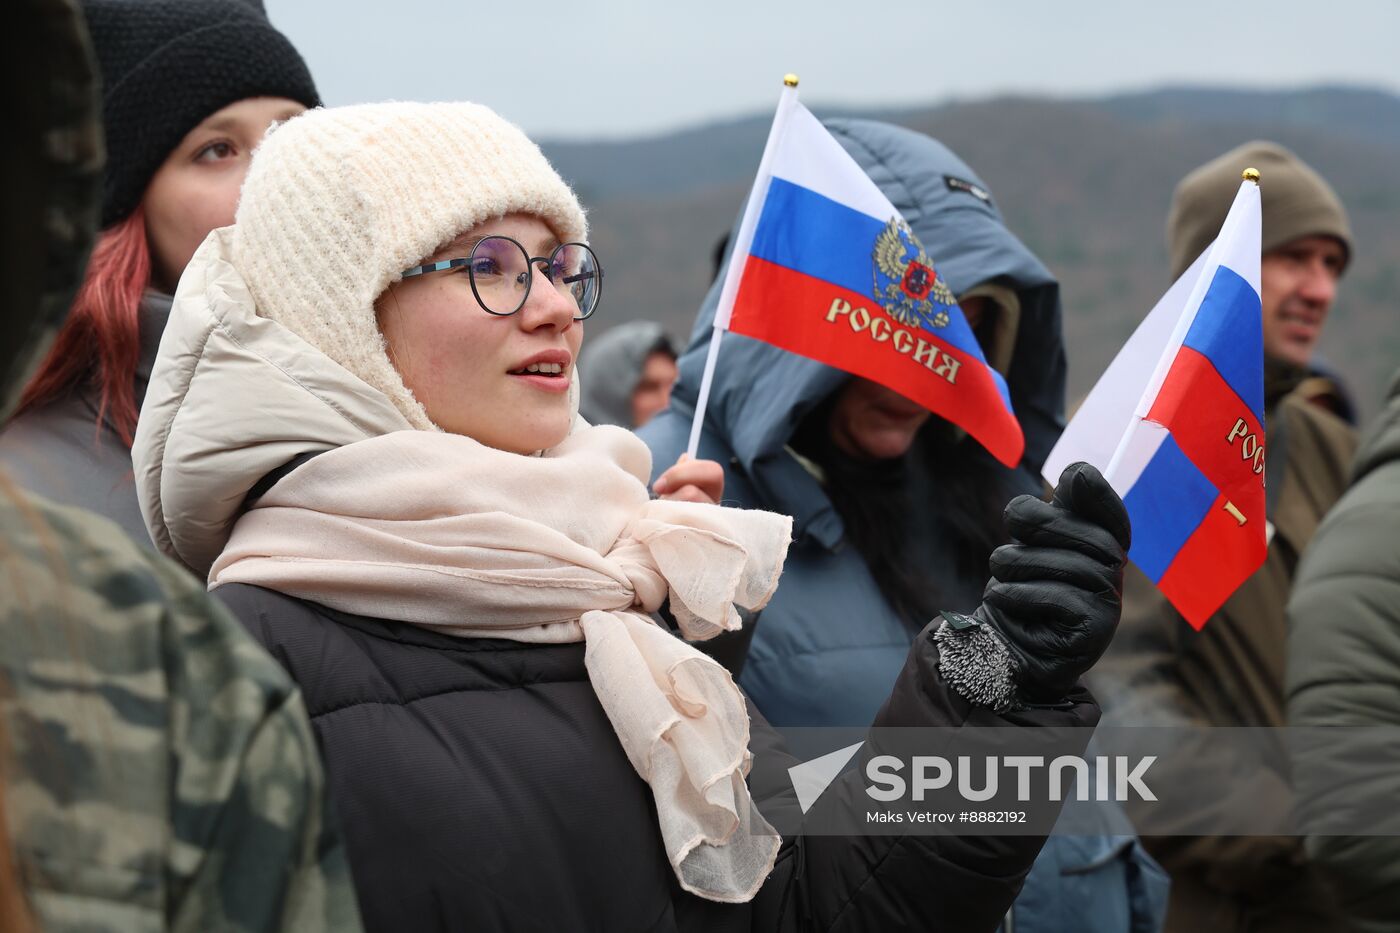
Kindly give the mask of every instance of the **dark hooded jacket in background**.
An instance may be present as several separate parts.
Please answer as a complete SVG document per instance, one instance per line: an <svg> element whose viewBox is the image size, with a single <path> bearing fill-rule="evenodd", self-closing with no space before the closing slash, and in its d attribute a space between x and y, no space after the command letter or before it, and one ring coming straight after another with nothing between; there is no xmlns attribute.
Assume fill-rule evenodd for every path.
<svg viewBox="0 0 1400 933"><path fill-rule="evenodd" d="M596 337L590 337L583 345L577 366L580 382L580 413L591 425L611 424L633 429L633 395L641 379L646 361L653 352L662 352L674 357L675 351L661 324L649 321L631 321L614 327Z"/></svg>
<svg viewBox="0 0 1400 933"><path fill-rule="evenodd" d="M1352 472L1352 485L1318 528L1303 559L1288 607L1288 721L1290 726L1400 726L1400 376L1397 372L1386 407L1363 442ZM1367 933L1392 933L1400 929L1400 840L1392 836L1335 836L1309 833L1308 856L1328 874L1350 929ZM1302 830L1325 823L1332 812L1389 811L1400 798L1400 775L1362 774L1345 781L1338 761L1321 759L1316 750L1309 755L1294 754L1293 773Z"/></svg>
<svg viewBox="0 0 1400 933"><path fill-rule="evenodd" d="M104 153L95 65L82 17L71 0L30 1L7 13L5 40L0 46L0 88L6 104L7 141L0 149L0 178L4 184L0 246L3 250L5 314L0 315L0 423L16 409L24 386L58 335L83 274L95 239Z"/></svg>
<svg viewBox="0 0 1400 933"><path fill-rule="evenodd" d="M794 517L794 540L779 589L758 619L740 681L760 710L776 724L795 726L850 725L869 721L903 664L914 628L893 609L861 554L846 539L843 523L821 482L789 447L801 421L847 382L848 374L741 335L726 334L719 356L698 455L725 467L724 504L777 511ZM987 478L980 490L998 507L989 516L1000 539L1000 506L1019 493L1041 494L1040 467L1064 426L1065 367L1059 287L1051 272L1008 230L983 181L948 148L926 136L894 126L866 121L831 120L827 127L902 214L956 295L991 280L1015 290L1021 309L1005 378L1027 445L1017 469L1003 468L972 439L953 433L936 417L923 429L948 435L947 455ZM1107 826L1103 837L1051 838L1021 900L1034 905L1015 919L1016 931L1156 930L1166 885L1131 836L1113 836ZM943 510L909 526L910 538L941 608L969 612L979 604L988 568L965 568L950 530L952 513L967 503L941 496L934 468L911 450L908 480L926 503L940 503ZM638 432L653 451L654 469L673 463L686 448L723 273L702 306L669 407Z"/></svg>

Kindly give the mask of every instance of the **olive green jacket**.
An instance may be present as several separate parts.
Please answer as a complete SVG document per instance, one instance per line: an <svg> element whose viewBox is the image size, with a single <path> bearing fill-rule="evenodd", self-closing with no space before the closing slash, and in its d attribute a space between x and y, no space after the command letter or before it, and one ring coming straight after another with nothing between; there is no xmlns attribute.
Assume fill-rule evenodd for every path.
<svg viewBox="0 0 1400 933"><path fill-rule="evenodd" d="M1400 728L1400 377L1398 373L1385 410L1369 431L1353 469L1351 487L1320 527L1304 560L1288 608L1290 630L1287 677L1289 723L1300 726L1381 726ZM1355 931L1400 931L1400 838L1393 836L1350 837L1317 835L1307 838L1307 852L1330 876L1342 910ZM1299 754L1293 761L1303 828L1337 810L1391 812L1400 798L1400 773L1358 775L1356 780L1337 780L1337 764Z"/></svg>
<svg viewBox="0 0 1400 933"><path fill-rule="evenodd" d="M1286 606L1301 556L1324 516L1342 494L1356 443L1353 431L1343 421L1292 392L1265 409L1270 444L1280 445L1281 472L1271 450L1269 484L1280 483L1268 512L1273 531L1265 562L1197 633L1134 565L1126 572L1123 616L1112 646L1090 674L1090 686L1103 705L1105 725L1276 727L1285 725ZM1173 878L1166 929L1170 933L1254 933L1322 933L1334 929L1326 887L1307 862L1301 841L1294 836L1223 836L1210 833L1241 806L1288 814L1293 806L1289 774L1265 772L1257 781L1241 782L1232 776L1229 762L1161 760L1153 772L1170 784L1173 766L1191 768L1180 780L1220 788L1217 795L1202 800L1189 825L1171 826L1169 834L1148 838L1152 827L1140 826L1146 847Z"/></svg>

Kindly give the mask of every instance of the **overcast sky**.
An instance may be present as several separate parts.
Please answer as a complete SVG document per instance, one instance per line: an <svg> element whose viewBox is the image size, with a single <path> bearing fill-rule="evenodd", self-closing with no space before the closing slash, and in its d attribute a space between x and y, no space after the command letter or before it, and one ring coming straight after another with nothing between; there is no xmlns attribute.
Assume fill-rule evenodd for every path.
<svg viewBox="0 0 1400 933"><path fill-rule="evenodd" d="M539 138L613 138L658 132L772 108L785 71L799 73L804 100L815 104L901 105L1020 92L1072 95L1143 89L1171 83L1282 87L1341 82L1400 92L1400 0L1258 0L1242 4L1213 0L983 0L956 4L894 0L804 3L716 0L689 2L484 2L469 0L265 0L271 17L305 55L328 105L387 99L467 99L488 104Z"/></svg>

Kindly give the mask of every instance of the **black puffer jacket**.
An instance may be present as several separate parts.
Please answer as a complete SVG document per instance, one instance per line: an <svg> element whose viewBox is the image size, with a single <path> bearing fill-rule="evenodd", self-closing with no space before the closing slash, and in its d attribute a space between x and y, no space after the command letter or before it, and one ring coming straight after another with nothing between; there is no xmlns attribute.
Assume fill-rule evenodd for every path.
<svg viewBox="0 0 1400 933"><path fill-rule="evenodd" d="M597 930L601 931L882 930L991 931L1006 912L1043 841L1037 837L872 836L859 838L805 837L785 839L773 874L750 904L723 905L681 891L663 850L650 790L631 767L588 681L583 644L547 645L452 637L405 624L351 616L257 587L235 584L215 590L300 684L325 757L367 930ZM937 673L937 651L927 632L919 637L876 725L1093 725L1099 710L1082 691L1069 709L994 715L949 693ZM754 767L749 782L755 801L769 819L798 807L785 767L796 763L752 706Z"/></svg>

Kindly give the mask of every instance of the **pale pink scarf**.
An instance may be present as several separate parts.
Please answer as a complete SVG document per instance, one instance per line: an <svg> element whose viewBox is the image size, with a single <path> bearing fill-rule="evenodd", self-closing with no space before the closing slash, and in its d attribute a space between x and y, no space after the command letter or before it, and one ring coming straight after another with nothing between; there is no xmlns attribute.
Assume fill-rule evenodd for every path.
<svg viewBox="0 0 1400 933"><path fill-rule="evenodd" d="M749 722L742 696L725 668L654 624L646 614L667 601L686 639L702 640L741 626L735 606L760 609L775 590L790 538L790 519L776 514L649 499L650 452L631 432L606 426L581 429L541 456L527 457L491 449L460 435L412 430L389 434L323 453L286 476L238 520L227 546L210 571L210 587L236 582L252 584L358 615L410 622L458 635L556 643L584 641L589 679L633 767L652 788L666 851L682 887L707 899L738 903L752 899L773 866L780 839L753 806L745 781L750 765Z"/></svg>

